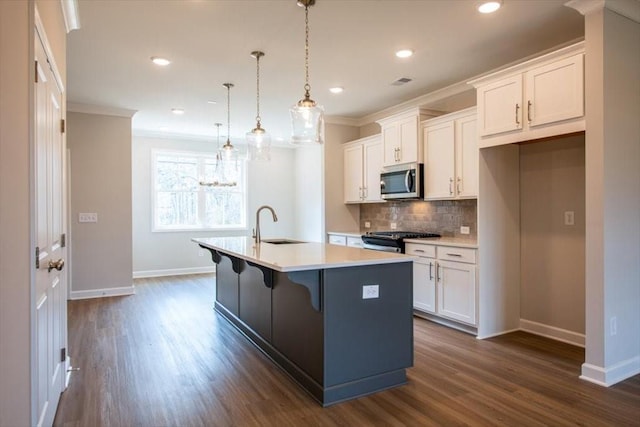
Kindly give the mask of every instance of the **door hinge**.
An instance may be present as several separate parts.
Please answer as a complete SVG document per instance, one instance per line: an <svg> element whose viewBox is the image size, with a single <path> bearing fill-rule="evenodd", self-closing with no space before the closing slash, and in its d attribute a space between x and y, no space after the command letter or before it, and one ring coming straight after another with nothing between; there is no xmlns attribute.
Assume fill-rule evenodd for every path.
<svg viewBox="0 0 640 427"><path fill-rule="evenodd" d="M37 59L34 63L35 67L35 76L34 74L35 83L38 83L39 81L38 74L39 76L38 69L38 63Z"/></svg>
<svg viewBox="0 0 640 427"><path fill-rule="evenodd" d="M35 268L38 269L40 268L39 256L40 254L40 249L41 248L37 247L35 249Z"/></svg>
<svg viewBox="0 0 640 427"><path fill-rule="evenodd" d="M66 348L62 348L61 351L61 355L60 353L61 358L60 362L65 362L66 360Z"/></svg>
<svg viewBox="0 0 640 427"><path fill-rule="evenodd" d="M60 241L61 247L66 247L66 233L63 233L61 236Z"/></svg>
<svg viewBox="0 0 640 427"><path fill-rule="evenodd" d="M65 119L61 119L61 123L60 130L61 128L61 133L65 133L66 126L65 121Z"/></svg>

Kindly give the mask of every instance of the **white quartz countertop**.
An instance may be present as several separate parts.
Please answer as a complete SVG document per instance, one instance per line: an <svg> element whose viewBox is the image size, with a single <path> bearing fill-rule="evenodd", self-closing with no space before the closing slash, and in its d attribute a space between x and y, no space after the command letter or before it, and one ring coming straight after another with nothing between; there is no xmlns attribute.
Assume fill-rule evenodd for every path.
<svg viewBox="0 0 640 427"><path fill-rule="evenodd" d="M192 241L206 247L282 272L346 267L385 264L414 261L414 257L408 255L320 243L275 244L263 242L256 246L251 237L232 237L193 238Z"/></svg>
<svg viewBox="0 0 640 427"><path fill-rule="evenodd" d="M456 237L440 237L438 238L420 238L404 239L404 243L409 243L430 244L442 246L450 246L470 248L477 249L478 245L476 240Z"/></svg>

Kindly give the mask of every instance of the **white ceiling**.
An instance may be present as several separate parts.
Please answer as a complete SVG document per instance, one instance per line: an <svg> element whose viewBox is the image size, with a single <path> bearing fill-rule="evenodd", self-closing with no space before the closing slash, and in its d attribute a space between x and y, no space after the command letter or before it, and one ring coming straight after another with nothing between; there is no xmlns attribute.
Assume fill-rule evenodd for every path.
<svg viewBox="0 0 640 427"><path fill-rule="evenodd" d="M293 0L182 0L178 1L162 0L79 0L80 28L68 37L68 102L78 104L137 110L133 120L134 132L159 133L160 126L167 126L172 134L214 137L216 121L224 123L221 134L226 136L226 81L236 84L231 91L231 136L240 138L255 125L256 62L249 54L256 49L266 52L261 61L261 123L273 136L287 142L289 136L288 108L304 95L304 10ZM504 0L503 8L490 16L476 12L477 0L318 0L310 10L310 78L312 98L324 106L327 115L356 119L478 75L549 48L584 36L584 20L578 12L563 5L566 0ZM151 63L150 56L164 56L174 61L167 67L161 68ZM400 48L414 49L415 56L402 60L393 54ZM346 89L340 96L329 93L328 88L341 85ZM391 86L401 76L414 80L403 86ZM170 108L185 108L184 116L173 115Z"/></svg>

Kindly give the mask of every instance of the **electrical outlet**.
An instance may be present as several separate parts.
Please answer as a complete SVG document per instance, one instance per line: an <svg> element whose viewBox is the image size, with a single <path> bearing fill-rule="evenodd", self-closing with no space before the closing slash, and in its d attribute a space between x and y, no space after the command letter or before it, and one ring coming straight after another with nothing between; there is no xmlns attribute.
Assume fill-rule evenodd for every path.
<svg viewBox="0 0 640 427"><path fill-rule="evenodd" d="M98 214L96 213L79 213L79 222L82 223L97 223L98 221Z"/></svg>
<svg viewBox="0 0 640 427"><path fill-rule="evenodd" d="M390 225L390 229L392 230L396 230L397 228L397 223L395 222L391 222Z"/></svg>
<svg viewBox="0 0 640 427"><path fill-rule="evenodd" d="M615 336L617 333L617 318L618 317L614 316L610 318L610 334L611 336Z"/></svg>
<svg viewBox="0 0 640 427"><path fill-rule="evenodd" d="M364 223L364 227L368 229L369 227L370 229L371 225L370 221L365 221Z"/></svg>
<svg viewBox="0 0 640 427"><path fill-rule="evenodd" d="M379 285L363 285L362 290L362 299L370 299L379 298Z"/></svg>
<svg viewBox="0 0 640 427"><path fill-rule="evenodd" d="M565 211L564 214L564 224L567 225L573 225L575 224L574 219L574 211Z"/></svg>
<svg viewBox="0 0 640 427"><path fill-rule="evenodd" d="M460 229L460 233L468 235L470 232L470 227L466 226L461 226Z"/></svg>

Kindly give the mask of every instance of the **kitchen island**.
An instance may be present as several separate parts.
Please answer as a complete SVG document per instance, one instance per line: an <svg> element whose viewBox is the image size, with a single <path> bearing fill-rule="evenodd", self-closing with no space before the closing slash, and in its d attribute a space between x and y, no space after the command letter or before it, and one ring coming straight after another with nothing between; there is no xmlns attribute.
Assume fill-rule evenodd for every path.
<svg viewBox="0 0 640 427"><path fill-rule="evenodd" d="M210 252L216 265L216 287L215 310L229 321L318 401L325 406L404 384L407 380L405 369L413 365L412 276L412 256L317 243L254 243L253 239L245 237L223 237L219 238L197 238L193 241Z"/></svg>

